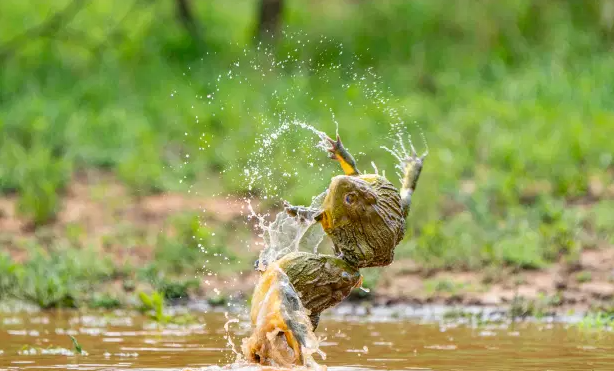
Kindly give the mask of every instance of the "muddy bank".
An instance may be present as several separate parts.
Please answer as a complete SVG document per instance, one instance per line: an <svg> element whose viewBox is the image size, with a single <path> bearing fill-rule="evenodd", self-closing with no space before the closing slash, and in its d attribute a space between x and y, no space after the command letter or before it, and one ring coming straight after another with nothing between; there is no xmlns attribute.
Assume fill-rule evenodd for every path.
<svg viewBox="0 0 614 371"><path fill-rule="evenodd" d="M601 249L586 249L582 251L578 262L572 265L562 262L555 263L546 269L536 270L523 270L501 267L475 272L458 272L450 271L424 272L411 261L397 261L384 271L373 296L374 302L391 304L398 303L406 303L455 304L469 306L508 306L517 305L521 302L538 310L544 309L566 312L570 310L585 311L598 309L611 311L614 307L614 249L609 248Z"/></svg>
<svg viewBox="0 0 614 371"><path fill-rule="evenodd" d="M413 302L382 303L367 300L359 301L348 300L335 307L328 309L322 313L322 321L332 320L337 321L364 322L370 323L389 322L408 320L428 323L446 320L466 320L475 319L485 323L517 321L571 323L577 323L585 319L589 312L581 310L564 309L564 306L549 311L535 312L519 311L515 305L477 305L418 303ZM171 304L165 307L164 312L171 319L167 322L159 324L172 326L196 324L200 315L205 314L227 314L233 317L241 318L245 324L249 323L249 307L245 301L241 300L235 301L228 305L217 305L203 299L194 299L184 302ZM124 308L111 311L66 309L60 310L42 310L37 306L22 302L0 302L0 318L22 313L59 316L66 316L81 315L86 316L107 315L111 316L120 315L137 315L148 314L135 309ZM155 322L155 318L149 318ZM605 316L610 318L611 314Z"/></svg>

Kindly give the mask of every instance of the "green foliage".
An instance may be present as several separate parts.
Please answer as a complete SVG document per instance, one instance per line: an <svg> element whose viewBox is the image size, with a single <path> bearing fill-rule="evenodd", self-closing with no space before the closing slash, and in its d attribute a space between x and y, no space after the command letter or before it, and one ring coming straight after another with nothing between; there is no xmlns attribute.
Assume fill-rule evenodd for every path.
<svg viewBox="0 0 614 371"><path fill-rule="evenodd" d="M611 139L614 135L611 88L614 84L611 24L602 0L579 5L578 1L451 2L443 0L323 2L288 1L284 17L287 33L276 42L275 66L263 47L251 45L256 9L252 0L195 2L195 18L206 27L202 42L193 42L177 20L171 2L152 2L130 11L128 3L117 0L83 3L83 9L53 37L36 37L18 45L4 44L63 8L65 0L0 2L0 12L7 21L0 24L0 61L0 193L18 192L18 211L36 226L49 222L60 211L63 190L76 169L96 167L111 170L138 196L169 190L188 190L210 197L213 177L228 192L260 195L268 203L282 197L295 204L309 202L340 170L313 146L317 140L309 131L291 127L265 148L256 138L266 138L286 120L299 119L332 134L338 121L340 134L365 171L372 160L391 177L395 160L379 146L391 144L390 125L403 121L415 139L423 129L431 151L413 202L406 241L397 248L398 256L411 257L427 268L479 269L491 265L535 269L562 258L574 263L586 243L614 242L612 201L597 201L588 216L569 204L581 200L596 201L589 191L592 175L606 185L613 183ZM175 220L176 238L161 238L156 245L154 268L167 276L194 272L208 260L237 259L223 243L229 236L215 235L193 214ZM20 268L0 257L0 287L5 293L16 278L27 290L29 299L47 306L74 305L75 285L93 278L69 279L73 271L52 258L35 256L31 264ZM171 297L183 296L188 287L173 284L157 288ZM126 13L125 21L109 25L109 16ZM77 230L66 231L77 239Z"/></svg>
<svg viewBox="0 0 614 371"><path fill-rule="evenodd" d="M200 281L197 279L188 279L190 280L178 281L161 280L157 287L163 294L165 299L170 300L188 299L190 296L189 294L191 289L198 289L200 285Z"/></svg>
<svg viewBox="0 0 614 371"><path fill-rule="evenodd" d="M493 202L517 202L518 192L531 179L549 179L554 195L580 195L587 189L584 173L612 163L605 138L612 134L607 85L613 78L608 41L599 10L578 19L573 1L548 5L530 1L504 3L489 1L487 5L466 1L451 7L446 1L372 2L311 5L291 0L285 17L289 35L298 30L305 36L279 39L277 57L289 61L260 82L261 72L251 70L247 59L234 72L253 82L248 86L233 79L219 79L245 50L246 58L261 61L266 58L249 46L255 8L251 2L239 1L229 13L225 1L213 1L195 7L197 19L208 27L204 53L184 32L167 4L154 4L129 14L118 26L118 37L99 52L92 52L86 42L96 39L109 22L101 14L121 11L123 3L116 1L86 4L75 20L66 26L84 34L81 42L62 37L38 40L12 52L0 83L3 98L0 119L7 146L36 152L39 145L51 149L44 162L65 161L71 165L112 167L138 195L180 186L178 180L223 167L227 169L223 180L228 189L246 191L241 173L256 147L255 138L270 131L265 121L279 122L278 113L285 111L331 132L333 128L329 113L332 108L346 142L365 148L364 168L370 159L391 169L392 159L378 147L386 141L389 117L364 95L366 90L333 67L340 63L347 68L354 61L359 68L373 67L399 100L389 102L391 108L408 111L401 119L418 122L425 131L433 149L425 182L449 191L462 175L482 177L474 169L489 168L488 179L478 179L478 189L488 191ZM299 170L300 177L279 182L284 194L303 202L325 186L328 176L316 176L309 182L300 181L313 170L298 157L288 157L292 149L314 145L307 132L291 133L277 143L270 156L274 180L279 181L288 170ZM0 11L13 19L20 19L35 3L27 1L23 6L1 5ZM40 13L24 24L3 27L6 40L43 20ZM22 189L11 170L1 169L3 189ZM29 191L38 194L57 190L54 183ZM301 61L308 61L313 73L298 74ZM61 9L63 2L56 0L47 6L50 13ZM591 135L582 130L584 122L595 123ZM219 99L204 99L214 90ZM18 76L28 76L28 84L22 84ZM367 134L381 142L364 141ZM436 94L424 94L427 85Z"/></svg>
<svg viewBox="0 0 614 371"><path fill-rule="evenodd" d="M203 265L205 259L205 255L198 247L196 243L185 244L171 237L167 237L161 236L158 241L155 248L155 254L154 256L156 267L162 271L178 274L187 271L194 271Z"/></svg>
<svg viewBox="0 0 614 371"><path fill-rule="evenodd" d="M19 265L11 263L9 258L5 257L0 260L0 275L3 277L0 282L10 284L2 288L4 296L12 297L34 303L45 309L61 307L76 307L87 300L90 290L105 279L109 279L113 274L113 266L109 260L100 258L97 253L91 250L62 249L54 248L48 250L37 247L29 247L28 251L30 256L28 261Z"/></svg>
<svg viewBox="0 0 614 371"><path fill-rule="evenodd" d="M106 293L95 293L88 303L88 307L94 309L104 309L108 310L113 309L120 308L122 305L121 301L116 297Z"/></svg>
<svg viewBox="0 0 614 371"><path fill-rule="evenodd" d="M171 223L175 231L175 236L160 236L155 247L155 263L158 270L170 274L193 273L202 269L206 264L208 269L215 263L226 261L232 262L237 260L237 256L229 250L224 247L224 231L219 229L215 232L210 228L204 225L198 215L193 213L188 213L172 218Z"/></svg>
<svg viewBox="0 0 614 371"><path fill-rule="evenodd" d="M410 256L419 262L426 268L444 268L477 269L494 264L526 269L538 269L563 257L570 263L576 263L579 259L582 245L588 243L587 237L582 233L582 224L590 221L591 215L584 212L579 208L566 205L551 198L545 198L527 206L509 206L505 216L499 216L489 211L484 211L470 205L468 209L441 220L424 225L419 235L407 240L397 248L399 256ZM479 199L474 202L486 206Z"/></svg>
<svg viewBox="0 0 614 371"><path fill-rule="evenodd" d="M604 200L591 209L589 219L597 235L611 244L614 244L614 213L611 211L614 210L614 201L610 200Z"/></svg>
<svg viewBox="0 0 614 371"><path fill-rule="evenodd" d="M124 160L117 166L118 175L137 195L148 194L161 191L164 189L163 183L164 171L163 169L165 165L159 158L159 150L160 146L154 141L156 139L151 132L142 135L136 148L130 152Z"/></svg>
<svg viewBox="0 0 614 371"><path fill-rule="evenodd" d="M138 296L141 303L141 311L148 313L149 317L157 323L161 325L165 325L170 323L182 325L183 324L193 323L194 319L190 314L178 315L169 315L164 312L164 297L161 293L154 291L150 296L143 292L139 292Z"/></svg>
<svg viewBox="0 0 614 371"><path fill-rule="evenodd" d="M228 303L228 299L226 296L222 295L215 295L207 298L207 301L210 305L215 306L222 306Z"/></svg>
<svg viewBox="0 0 614 371"><path fill-rule="evenodd" d="M3 159L3 166L4 173L0 172L0 189L19 189L19 196L17 212L31 220L33 224L37 226L45 223L54 218L60 207L60 197L59 193L63 188L70 177L71 167L69 162L52 154L52 149L40 143L30 148L25 148L10 141L10 139L4 139L7 143L5 148L0 139L0 155Z"/></svg>
<svg viewBox="0 0 614 371"><path fill-rule="evenodd" d="M20 272L21 267L17 264L13 262L9 255L5 253L0 253L0 299L4 299L11 294L17 285L18 280L18 276Z"/></svg>
<svg viewBox="0 0 614 371"><path fill-rule="evenodd" d="M534 300L531 300L517 296L514 297L510 305L509 314L513 320L519 319L523 319L527 317L534 317L538 319L542 318L552 310L552 306L560 302L560 298L556 297L547 297L543 295Z"/></svg>

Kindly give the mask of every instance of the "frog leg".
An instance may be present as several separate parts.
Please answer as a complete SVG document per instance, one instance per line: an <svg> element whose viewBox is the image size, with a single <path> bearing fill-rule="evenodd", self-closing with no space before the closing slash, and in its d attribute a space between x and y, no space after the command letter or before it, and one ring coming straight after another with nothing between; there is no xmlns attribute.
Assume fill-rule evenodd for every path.
<svg viewBox="0 0 614 371"><path fill-rule="evenodd" d="M303 206L296 206L284 201L284 209L287 214L292 217L297 219L301 223L313 223L314 221L319 222L322 220L322 210L318 208ZM254 270L259 271L265 271L269 263L273 262L260 261L260 259L256 259L253 265ZM308 227L312 228L313 226Z"/></svg>
<svg viewBox="0 0 614 371"><path fill-rule="evenodd" d="M336 141L329 137L325 137L332 147L327 150L330 152L329 158L330 158L339 162L343 171L344 171L345 175L353 176L360 175L360 173L356 166L355 161L353 157L343 146L339 136L337 133Z"/></svg>
<svg viewBox="0 0 614 371"><path fill-rule="evenodd" d="M429 152L425 152L422 156L418 156L414 147L411 144L411 153L404 158L402 185L400 192L401 200L401 205L406 216L411 206L411 199L414 192L423 167L423 163Z"/></svg>
<svg viewBox="0 0 614 371"><path fill-rule="evenodd" d="M279 267L285 272L298 295L304 308L308 310L313 330L317 327L321 312L340 303L350 294L351 290L359 285L361 276L358 270L347 262L334 256L301 252L293 252L283 257L279 262Z"/></svg>
<svg viewBox="0 0 614 371"><path fill-rule="evenodd" d="M321 211L320 209L310 207L302 206L295 206L285 203L284 208L287 214L292 217L299 218L299 221L304 222L310 222L314 220Z"/></svg>
<svg viewBox="0 0 614 371"><path fill-rule="evenodd" d="M320 208L309 207L303 206L295 206L285 203L284 206L286 213L292 217L296 218L302 223L315 221L322 224L322 227L326 227L327 219L324 210Z"/></svg>

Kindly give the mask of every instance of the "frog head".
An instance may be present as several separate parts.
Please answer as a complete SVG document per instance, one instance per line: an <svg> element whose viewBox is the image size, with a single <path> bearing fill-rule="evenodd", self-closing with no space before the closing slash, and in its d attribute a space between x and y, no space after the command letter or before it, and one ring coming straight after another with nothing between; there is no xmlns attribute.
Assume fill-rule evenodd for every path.
<svg viewBox="0 0 614 371"><path fill-rule="evenodd" d="M357 268L389 265L392 261L395 247L403 238L405 227L405 214L401 205L401 198L397 189L384 177L372 174L356 176L339 175L333 178L329 187L320 213L314 218L321 223L325 231L331 238L334 244L336 253Z"/></svg>

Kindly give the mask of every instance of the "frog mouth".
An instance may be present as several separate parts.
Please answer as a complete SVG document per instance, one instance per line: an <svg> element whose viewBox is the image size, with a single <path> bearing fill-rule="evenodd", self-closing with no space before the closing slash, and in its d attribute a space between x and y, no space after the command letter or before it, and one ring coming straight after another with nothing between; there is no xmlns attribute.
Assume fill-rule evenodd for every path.
<svg viewBox="0 0 614 371"><path fill-rule="evenodd" d="M332 178L331 184L327 190L326 196L320 212L314 216L314 220L320 223L325 231L328 233L333 229L336 221L332 212L338 206L335 201L338 197L338 195L349 189L353 189L355 180L354 177L344 175L340 175Z"/></svg>
<svg viewBox="0 0 614 371"><path fill-rule="evenodd" d="M325 231L328 231L332 229L332 219L329 211L325 210L321 210L318 214L315 215L314 220L320 223Z"/></svg>

